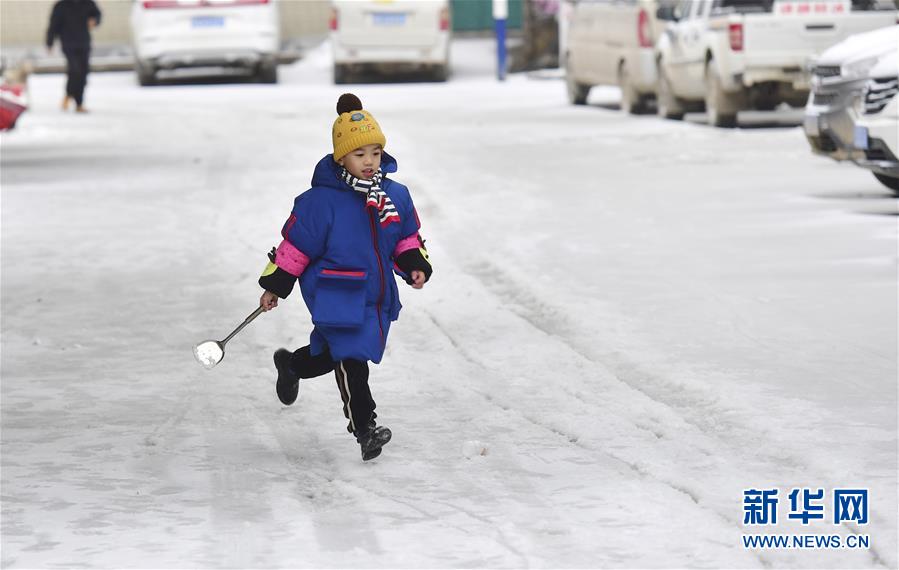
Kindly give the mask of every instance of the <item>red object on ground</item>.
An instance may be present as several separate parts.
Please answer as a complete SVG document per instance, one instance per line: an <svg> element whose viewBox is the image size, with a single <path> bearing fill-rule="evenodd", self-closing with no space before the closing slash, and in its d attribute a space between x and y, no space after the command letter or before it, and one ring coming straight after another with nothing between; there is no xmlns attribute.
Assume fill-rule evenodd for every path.
<svg viewBox="0 0 899 570"><path fill-rule="evenodd" d="M27 99L27 94L25 90L25 85L8 85L4 84L0 86L0 131L6 131L14 128L17 120L22 113L28 108Z"/></svg>

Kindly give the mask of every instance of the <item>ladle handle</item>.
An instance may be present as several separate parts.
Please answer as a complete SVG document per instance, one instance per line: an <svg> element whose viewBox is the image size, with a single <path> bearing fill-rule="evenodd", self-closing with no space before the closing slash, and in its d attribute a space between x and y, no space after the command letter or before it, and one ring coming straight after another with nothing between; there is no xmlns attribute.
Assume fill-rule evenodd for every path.
<svg viewBox="0 0 899 570"><path fill-rule="evenodd" d="M265 310L260 306L252 313L230 334L223 340L221 342L222 346L225 344L260 314Z"/></svg>

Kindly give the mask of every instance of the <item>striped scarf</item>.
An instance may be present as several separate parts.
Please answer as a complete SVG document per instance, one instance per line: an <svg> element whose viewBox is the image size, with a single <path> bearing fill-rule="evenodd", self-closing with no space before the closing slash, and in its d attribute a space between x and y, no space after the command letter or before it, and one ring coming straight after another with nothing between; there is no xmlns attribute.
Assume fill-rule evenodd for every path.
<svg viewBox="0 0 899 570"><path fill-rule="evenodd" d="M400 222L400 217L395 207L390 198L381 187L381 183L383 179L383 175L380 169L376 172L371 180L360 179L354 176L341 166L340 175L342 180L355 190L361 192L366 195L366 207L375 208L379 214L380 226L385 227L392 223L396 223Z"/></svg>

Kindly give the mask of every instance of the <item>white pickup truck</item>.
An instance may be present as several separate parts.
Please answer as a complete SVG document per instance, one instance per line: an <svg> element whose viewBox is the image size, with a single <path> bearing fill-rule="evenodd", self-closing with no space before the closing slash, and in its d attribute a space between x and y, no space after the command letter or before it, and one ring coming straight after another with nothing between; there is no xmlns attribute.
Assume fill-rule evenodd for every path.
<svg viewBox="0 0 899 570"><path fill-rule="evenodd" d="M666 118L681 118L685 111L699 109L704 105L711 124L724 127L736 126L737 111L750 109L769 110L784 102L797 107L804 106L809 90L808 64L812 58L850 35L896 24L897 10L893 0L685 0L672 9L660 8L658 17L669 22L657 45L658 84L657 89L658 113Z"/></svg>

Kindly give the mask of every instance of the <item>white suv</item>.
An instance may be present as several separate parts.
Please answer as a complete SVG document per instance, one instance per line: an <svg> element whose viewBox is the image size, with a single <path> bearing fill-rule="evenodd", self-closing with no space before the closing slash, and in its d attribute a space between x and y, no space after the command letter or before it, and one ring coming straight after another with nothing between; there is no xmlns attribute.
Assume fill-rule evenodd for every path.
<svg viewBox="0 0 899 570"><path fill-rule="evenodd" d="M274 0L132 0L131 24L138 79L142 86L156 83L158 71L182 68L239 68L255 75L263 83L277 83L277 58L279 47L279 20L278 7Z"/></svg>
<svg viewBox="0 0 899 570"><path fill-rule="evenodd" d="M573 104L585 104L591 87L595 85L618 85L621 90L621 109L627 113L639 114L647 111L650 103L655 98L656 71L654 46L665 27L665 22L657 19L658 7L673 5L674 0L582 0L575 3L570 13L567 44L564 55L568 100Z"/></svg>
<svg viewBox="0 0 899 570"><path fill-rule="evenodd" d="M804 132L813 152L840 161L863 157L863 151L854 146L854 125L862 110L857 101L863 97L872 67L885 55L896 50L899 45L899 24L855 35L831 47L815 59L811 67L811 92L805 111L803 126Z"/></svg>
<svg viewBox="0 0 899 570"><path fill-rule="evenodd" d="M856 164L871 171L878 180L899 196L899 139L899 82L899 53L894 49L880 59L870 72L870 78L864 93L864 98L860 102L859 117L855 125L854 145L864 152L864 159L854 160Z"/></svg>
<svg viewBox="0 0 899 570"><path fill-rule="evenodd" d="M368 69L409 69L430 71L434 79L445 81L449 75L451 27L449 0L333 0L330 25L334 64L334 83L347 83L353 72Z"/></svg>

